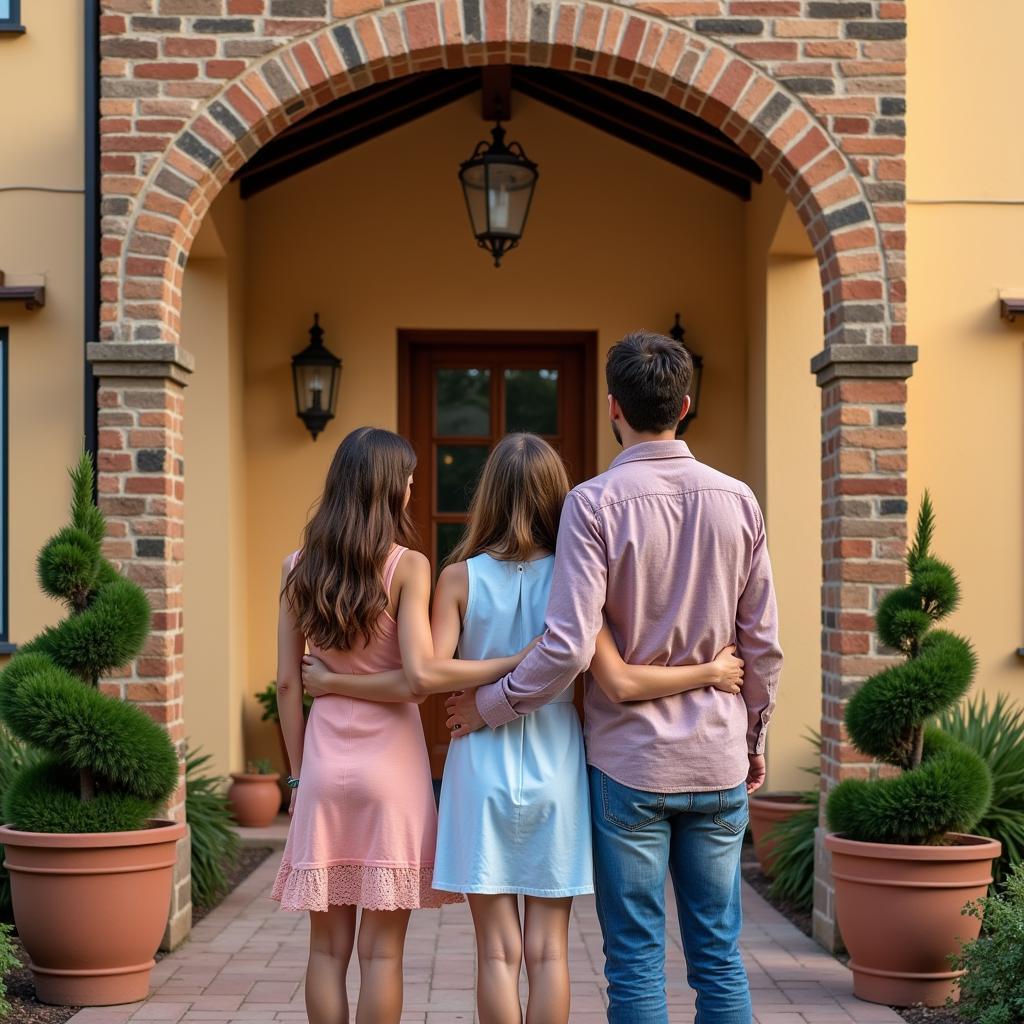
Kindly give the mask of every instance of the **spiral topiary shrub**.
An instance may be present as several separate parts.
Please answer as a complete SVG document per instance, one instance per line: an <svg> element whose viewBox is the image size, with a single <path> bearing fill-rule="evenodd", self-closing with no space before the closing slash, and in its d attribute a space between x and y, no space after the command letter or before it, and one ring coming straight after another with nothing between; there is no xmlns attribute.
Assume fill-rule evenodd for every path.
<svg viewBox="0 0 1024 1024"><path fill-rule="evenodd" d="M843 780L831 793L826 808L830 828L852 840L892 844L940 844L949 832L969 832L987 810L993 786L989 769L979 754L933 725L935 717L956 705L970 687L976 667L975 653L967 639L934 626L956 609L960 596L959 582L952 568L929 553L934 531L934 512L927 492L919 513L915 538L907 555L908 583L888 594L877 609L876 626L882 642L901 653L906 661L868 678L846 706L845 721L850 738L861 752L903 771L892 778Z"/></svg>
<svg viewBox="0 0 1024 1024"><path fill-rule="evenodd" d="M70 473L73 486L71 523L49 540L37 557L38 580L45 593L67 605L70 615L23 646L0 675L0 717L11 733L38 753L14 774L4 795L3 814L13 829L51 833L115 832L140 829L159 812L178 784L179 768L176 753L166 732L137 707L98 692L100 676L128 663L141 649L148 633L150 612L146 596L137 585L121 576L100 552L106 523L92 498L93 463L87 453Z"/></svg>

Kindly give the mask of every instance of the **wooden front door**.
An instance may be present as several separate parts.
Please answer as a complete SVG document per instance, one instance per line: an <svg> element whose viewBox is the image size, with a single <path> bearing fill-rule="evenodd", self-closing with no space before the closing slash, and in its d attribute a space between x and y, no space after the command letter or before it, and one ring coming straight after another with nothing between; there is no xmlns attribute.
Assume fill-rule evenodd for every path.
<svg viewBox="0 0 1024 1024"><path fill-rule="evenodd" d="M594 353L596 336L590 332L399 331L399 426L417 451L418 463L410 510L436 575L462 534L472 490L490 450L507 432L530 431L544 436L561 454L573 484L594 474L595 457ZM440 778L449 741L443 697L430 697L421 707L434 778Z"/></svg>

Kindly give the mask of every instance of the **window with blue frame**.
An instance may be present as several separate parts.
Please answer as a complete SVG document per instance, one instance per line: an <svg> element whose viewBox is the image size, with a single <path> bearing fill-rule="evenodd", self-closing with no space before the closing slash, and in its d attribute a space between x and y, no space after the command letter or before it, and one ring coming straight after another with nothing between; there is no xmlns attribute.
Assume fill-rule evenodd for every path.
<svg viewBox="0 0 1024 1024"><path fill-rule="evenodd" d="M20 20L20 6L21 0L0 0L0 32L23 32L24 28Z"/></svg>

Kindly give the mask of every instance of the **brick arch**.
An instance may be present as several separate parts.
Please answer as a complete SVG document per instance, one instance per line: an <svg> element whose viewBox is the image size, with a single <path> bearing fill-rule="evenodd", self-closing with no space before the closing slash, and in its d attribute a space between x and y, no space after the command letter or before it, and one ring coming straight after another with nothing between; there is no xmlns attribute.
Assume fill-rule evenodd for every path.
<svg viewBox="0 0 1024 1024"><path fill-rule="evenodd" d="M109 262L104 280L101 338L106 341L179 343L182 278L190 247L213 198L253 153L283 129L336 98L375 83L434 68L509 63L561 68L621 81L672 102L719 128L781 185L803 221L818 258L823 294L826 345L897 340L887 284L881 233L860 176L837 143L799 97L729 47L662 18L617 5L592 2L560 6L553 20L549 4L456 4L449 0L420 0L354 16L294 40L253 63L204 104L153 165L136 200L118 260Z"/></svg>
<svg viewBox="0 0 1024 1024"><path fill-rule="evenodd" d="M229 66L234 77L210 96L208 82L180 82L193 71L184 61L148 64L161 50L153 35L178 33L182 18L136 18L109 14L109 116L116 139L104 183L100 343L88 346L98 388L99 496L109 524L107 550L146 590L154 610L152 635L131 672L103 687L139 703L166 727L182 752L185 738L182 591L184 548L184 397L192 359L180 344L182 281L188 254L209 206L237 169L281 130L339 96L420 70L508 63L556 67L616 80L666 99L718 127L781 185L803 221L819 261L825 316L825 349L812 363L822 390L822 785L875 770L846 741L840 721L846 697L888 656L872 636L872 613L882 592L903 579L906 500L905 382L917 352L904 343L902 143L889 135L902 129L900 99L858 95L852 102L877 113L843 129L809 91L805 101L761 65L684 24L615 3L568 0L406 0L334 22L286 29L305 33L278 46L278 36L246 38L261 58L208 63ZM815 897L815 933L827 944L834 942L831 884L821 847ZM189 928L188 853L181 853L169 934L173 943ZM211 54L209 34L233 19L202 18L165 43ZM895 0L855 34L862 39L898 39L903 6ZM146 92L145 78L165 78L181 91ZM334 9L369 6L381 0L334 0ZM819 21L807 16L807 37L818 39ZM183 817L183 787L168 811ZM135 0L111 0L111 9L134 10ZM850 75L864 74L872 62L852 62ZM856 139L869 123L880 139ZM900 74L879 58L879 74ZM849 95L831 109L848 111Z"/></svg>

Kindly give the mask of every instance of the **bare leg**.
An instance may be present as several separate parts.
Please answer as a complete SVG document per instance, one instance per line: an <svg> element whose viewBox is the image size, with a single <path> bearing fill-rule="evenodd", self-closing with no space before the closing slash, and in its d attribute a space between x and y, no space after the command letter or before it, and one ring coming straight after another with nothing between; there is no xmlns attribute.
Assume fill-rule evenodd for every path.
<svg viewBox="0 0 1024 1024"><path fill-rule="evenodd" d="M410 912L406 910L386 911L363 910L360 921L357 944L361 982L355 1024L398 1024L402 1013L403 995L403 979L402 974L404 947Z"/></svg>
<svg viewBox="0 0 1024 1024"><path fill-rule="evenodd" d="M526 1024L568 1024L570 1009L570 984L568 962L568 933L572 898L541 898L526 896L525 901L524 943L529 989Z"/></svg>
<svg viewBox="0 0 1024 1024"><path fill-rule="evenodd" d="M480 1024L521 1024L522 1016L518 987L522 956L522 939L517 897L512 894L480 895L471 893L468 897L475 928L477 944L477 1005Z"/></svg>
<svg viewBox="0 0 1024 1024"><path fill-rule="evenodd" d="M346 976L353 948L356 922L356 908L346 907L331 907L327 912L310 912L310 950L305 982L305 998L309 1024L349 1024L349 1012Z"/></svg>

